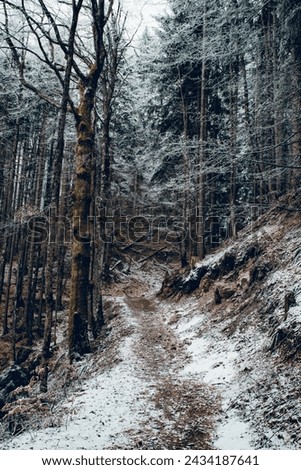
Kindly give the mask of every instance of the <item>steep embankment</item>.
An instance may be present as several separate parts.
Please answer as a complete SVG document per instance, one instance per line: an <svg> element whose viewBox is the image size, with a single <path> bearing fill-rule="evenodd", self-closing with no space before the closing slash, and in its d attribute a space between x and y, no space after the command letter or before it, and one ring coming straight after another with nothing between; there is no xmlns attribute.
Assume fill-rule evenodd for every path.
<svg viewBox="0 0 301 470"><path fill-rule="evenodd" d="M205 382L216 386L223 398L223 411L217 431L215 443L217 447L236 448L236 444L258 448L298 448L301 441L300 361L301 353L301 261L300 252L301 221L298 200L292 200L283 207L276 207L250 227L243 231L235 242L229 242L221 249L198 264L188 273L178 273L165 279L161 291L165 298L181 297L177 309L179 313L175 325L181 336L191 340L187 350L191 355L191 364L184 369L186 375L199 374ZM192 310L184 317L180 314L182 305L186 307L189 297ZM238 441L237 431L242 435ZM187 297L187 292L194 293Z"/></svg>

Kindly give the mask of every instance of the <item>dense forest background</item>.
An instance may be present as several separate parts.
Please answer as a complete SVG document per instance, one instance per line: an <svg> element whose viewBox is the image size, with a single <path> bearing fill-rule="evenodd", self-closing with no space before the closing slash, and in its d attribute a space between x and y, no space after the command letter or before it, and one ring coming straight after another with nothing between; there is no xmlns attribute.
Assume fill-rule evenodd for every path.
<svg viewBox="0 0 301 470"><path fill-rule="evenodd" d="M259 216L283 196L299 190L301 162L301 6L299 0L186 0L170 0L168 12L159 18L156 32L146 30L138 45L127 32L126 15L118 1L74 0L65 2L40 0L0 0L0 95L1 134L0 139L0 290L2 333L9 352L2 357L1 369L10 361L21 363L36 340L43 338L43 378L41 388L47 389L48 360L56 340L56 319L59 311L69 308L69 353L72 360L90 351L90 339L98 336L103 324L102 285L114 281L114 271L127 248L134 242L172 248L180 266L184 267L203 257Z"/></svg>

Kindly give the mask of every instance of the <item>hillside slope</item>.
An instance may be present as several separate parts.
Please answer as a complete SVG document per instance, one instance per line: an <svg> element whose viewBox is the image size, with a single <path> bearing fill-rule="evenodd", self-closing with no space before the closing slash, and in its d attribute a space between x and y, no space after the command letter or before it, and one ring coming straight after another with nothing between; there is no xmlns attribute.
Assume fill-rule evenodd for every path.
<svg viewBox="0 0 301 470"><path fill-rule="evenodd" d="M228 241L224 247L198 264L189 272L179 272L165 279L160 294L166 298L179 298L177 319L175 323L182 338L189 338L188 350L191 355L191 362L184 370L184 374L191 375L199 374L205 382L215 385L223 397L223 412L220 418L216 439L216 447L236 448L231 433L241 427L242 445L260 448L299 448L301 440L301 377L300 373L301 341L301 248L300 243L301 229L300 206L297 197L281 203L243 231L235 241ZM180 312L182 304L187 312L187 302L191 302L191 310L183 318Z"/></svg>

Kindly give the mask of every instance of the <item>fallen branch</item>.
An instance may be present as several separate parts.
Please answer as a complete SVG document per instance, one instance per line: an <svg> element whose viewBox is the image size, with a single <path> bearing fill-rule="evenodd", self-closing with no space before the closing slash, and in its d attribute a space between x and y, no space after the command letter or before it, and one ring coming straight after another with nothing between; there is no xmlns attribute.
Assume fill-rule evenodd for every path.
<svg viewBox="0 0 301 470"><path fill-rule="evenodd" d="M118 260L114 266L109 269L112 271L114 271L122 262L120 259L119 262Z"/></svg>
<svg viewBox="0 0 301 470"><path fill-rule="evenodd" d="M126 247L121 248L120 251L125 252L128 250L134 245L138 243L138 244L143 241L145 241L145 239L148 239L149 235L145 235L145 234L143 235L136 240L131 242L130 244L125 246Z"/></svg>
<svg viewBox="0 0 301 470"><path fill-rule="evenodd" d="M161 252L166 249L166 246L165 246L161 248L160 249L155 251L155 252L150 255L146 257L141 260L139 260L139 263L142 263L153 257L157 254Z"/></svg>

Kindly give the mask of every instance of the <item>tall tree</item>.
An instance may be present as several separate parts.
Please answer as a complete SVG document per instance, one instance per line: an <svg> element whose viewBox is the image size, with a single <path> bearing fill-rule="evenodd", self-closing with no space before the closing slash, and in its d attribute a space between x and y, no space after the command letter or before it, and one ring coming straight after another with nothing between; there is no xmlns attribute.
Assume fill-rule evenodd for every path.
<svg viewBox="0 0 301 470"><path fill-rule="evenodd" d="M291 166L293 167L292 178L292 185L296 191L299 187L301 182L300 176L301 158L301 39L301 6L299 1L295 0L282 0L279 4L282 29L282 41L285 51L289 53L288 62L288 70L290 74L291 88L291 104L292 108L291 125L292 136L290 141L291 153Z"/></svg>
<svg viewBox="0 0 301 470"><path fill-rule="evenodd" d="M58 1L51 4L43 0L37 0L14 2L3 0L4 19L3 26L7 43L19 70L19 75L22 85L50 104L60 109L60 117L52 183L52 198L57 209L60 196L61 169L64 150L64 135L67 111L71 111L75 119L77 139L75 151L75 170L72 194L73 202L72 225L73 236L72 241L71 286L69 325L69 352L71 357L77 354L83 354L90 350L88 334L88 301L91 237L89 219L92 188L92 157L94 149L95 126L94 121L95 99L100 76L102 72L106 53L104 43L104 30L113 8L113 0L109 1L106 9L104 1L91 0L86 4L81 0L64 3L63 14ZM60 86L61 90L60 94L49 95L38 86L37 82L29 72L28 56L42 63ZM45 356L49 349L52 318L53 298L53 252L48 249L48 262L46 270L46 292L48 311L45 332ZM16 36L10 14L13 10L18 12L21 21L26 25L21 37ZM80 30L85 24L89 25L90 31L83 41ZM70 17L70 24L66 24L65 17ZM77 91L70 85L77 82ZM35 48L30 37L34 40L37 47Z"/></svg>

